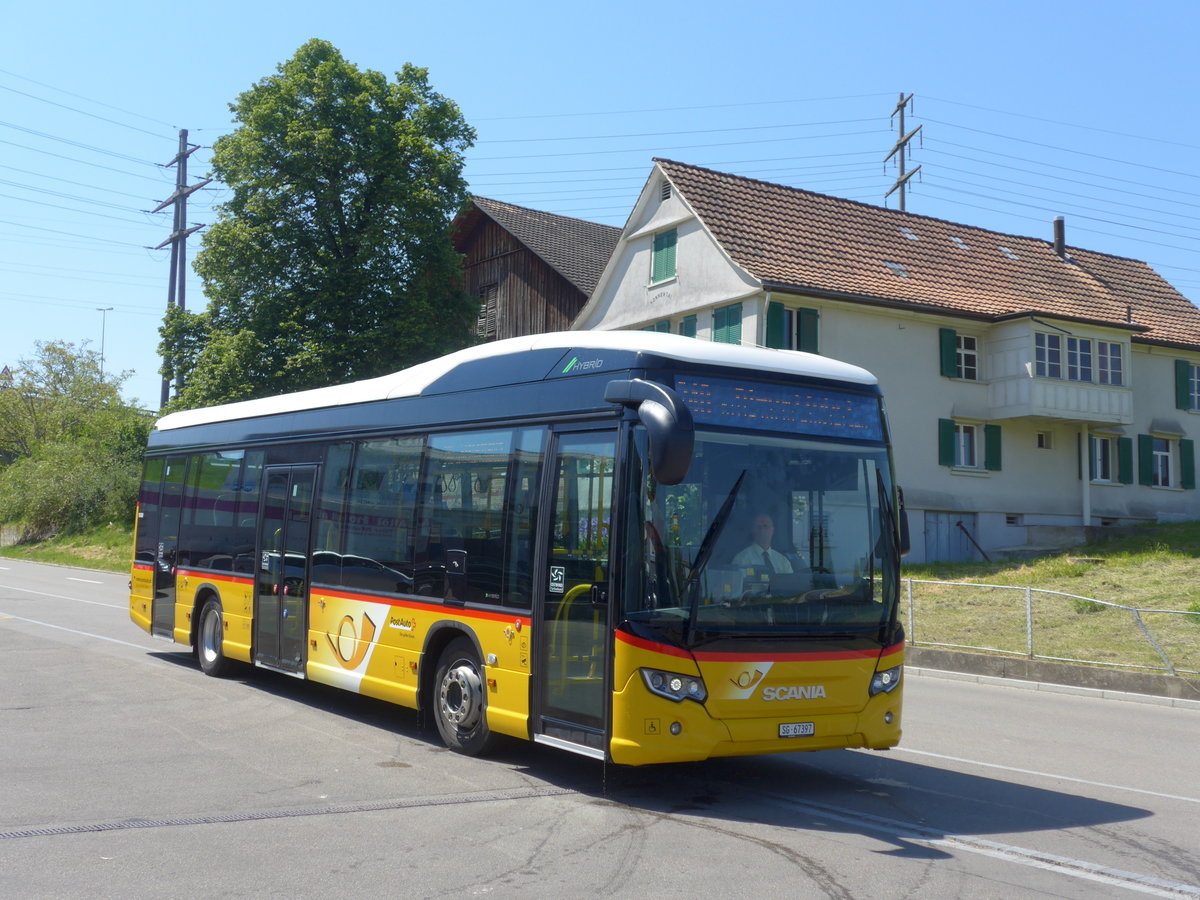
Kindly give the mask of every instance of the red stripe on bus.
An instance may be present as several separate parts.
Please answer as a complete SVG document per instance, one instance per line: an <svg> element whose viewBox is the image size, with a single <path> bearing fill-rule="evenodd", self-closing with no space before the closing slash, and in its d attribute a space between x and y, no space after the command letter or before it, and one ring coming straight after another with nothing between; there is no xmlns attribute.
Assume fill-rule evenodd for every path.
<svg viewBox="0 0 1200 900"><path fill-rule="evenodd" d="M617 632L618 640L638 648L681 658L692 658L702 662L742 662L831 661L855 659L878 658L900 651L904 644L898 643L882 650L872 649L861 650L827 651L819 650L796 652L764 653L753 654L742 651L703 651L691 654L681 648L640 638L624 632Z"/></svg>

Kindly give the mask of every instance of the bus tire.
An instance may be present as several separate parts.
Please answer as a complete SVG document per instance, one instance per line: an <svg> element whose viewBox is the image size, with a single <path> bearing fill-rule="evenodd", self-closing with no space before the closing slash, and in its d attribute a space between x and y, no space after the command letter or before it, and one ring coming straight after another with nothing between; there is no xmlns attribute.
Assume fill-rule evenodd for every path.
<svg viewBox="0 0 1200 900"><path fill-rule="evenodd" d="M201 669L207 676L222 677L229 674L234 664L224 655L222 642L224 629L221 602L214 597L209 597L202 606L197 631L195 652Z"/></svg>
<svg viewBox="0 0 1200 900"><path fill-rule="evenodd" d="M489 730L486 719L486 689L482 666L472 642L463 637L452 640L441 653L436 670L433 701L434 715L438 730L447 747L457 752L472 756L480 755L486 752L494 745L495 737Z"/></svg>

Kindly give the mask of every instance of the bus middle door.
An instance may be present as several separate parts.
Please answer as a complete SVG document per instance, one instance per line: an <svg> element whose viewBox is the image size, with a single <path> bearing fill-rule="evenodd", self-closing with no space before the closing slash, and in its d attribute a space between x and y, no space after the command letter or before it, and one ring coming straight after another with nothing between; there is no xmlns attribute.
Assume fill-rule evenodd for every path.
<svg viewBox="0 0 1200 900"><path fill-rule="evenodd" d="M302 674L306 658L305 647L311 562L311 533L317 468L313 466L268 467L265 472L257 543L253 630L254 660L258 665L292 674Z"/></svg>

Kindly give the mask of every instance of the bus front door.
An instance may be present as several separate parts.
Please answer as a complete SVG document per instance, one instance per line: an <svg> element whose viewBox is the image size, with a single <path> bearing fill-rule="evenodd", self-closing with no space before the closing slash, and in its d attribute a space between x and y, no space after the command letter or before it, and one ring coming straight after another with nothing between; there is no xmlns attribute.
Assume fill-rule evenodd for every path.
<svg viewBox="0 0 1200 900"><path fill-rule="evenodd" d="M257 665L290 673L302 673L304 668L310 569L310 537L316 478L316 467L283 467L266 469L257 546L257 572L255 580L253 631L254 660Z"/></svg>
<svg viewBox="0 0 1200 900"><path fill-rule="evenodd" d="M541 517L543 570L537 576L535 638L537 653L535 740L597 758L605 758L606 742L609 642L608 591L616 433L594 432L558 432L548 473L548 514Z"/></svg>

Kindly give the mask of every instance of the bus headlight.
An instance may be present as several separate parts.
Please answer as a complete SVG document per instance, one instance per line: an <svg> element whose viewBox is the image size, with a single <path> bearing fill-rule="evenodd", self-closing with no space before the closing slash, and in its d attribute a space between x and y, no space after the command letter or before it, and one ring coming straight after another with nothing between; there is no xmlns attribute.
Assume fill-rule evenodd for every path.
<svg viewBox="0 0 1200 900"><path fill-rule="evenodd" d="M648 690L655 694L677 702L687 699L703 702L708 695L702 679L700 677L641 667L640 672Z"/></svg>
<svg viewBox="0 0 1200 900"><path fill-rule="evenodd" d="M900 684L903 665L876 672L871 681L869 691L870 697L882 693L890 693Z"/></svg>

